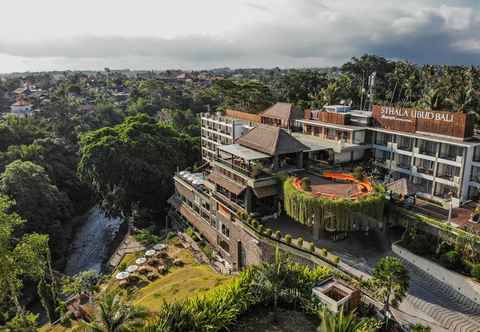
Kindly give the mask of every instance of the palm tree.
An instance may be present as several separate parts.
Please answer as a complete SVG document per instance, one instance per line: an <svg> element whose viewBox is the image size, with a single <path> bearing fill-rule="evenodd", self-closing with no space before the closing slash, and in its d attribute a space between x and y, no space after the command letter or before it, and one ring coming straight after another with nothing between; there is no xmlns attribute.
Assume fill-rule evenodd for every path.
<svg viewBox="0 0 480 332"><path fill-rule="evenodd" d="M357 320L353 313L345 314L342 309L338 314L334 314L324 307L320 312L321 323L316 332L357 332L364 331L366 332L371 330L367 328L368 320Z"/></svg>
<svg viewBox="0 0 480 332"><path fill-rule="evenodd" d="M98 302L99 312L94 321L90 322L80 321L80 330L94 332L120 332L129 331L135 328L141 327L144 323L145 318L147 317L147 313L144 309L132 306L123 301L120 295L108 293Z"/></svg>
<svg viewBox="0 0 480 332"><path fill-rule="evenodd" d="M263 263L255 268L255 282L260 290L266 298L271 298L273 301L273 308L274 320L276 316L280 294L286 285L288 274L288 264L281 256L278 246L277 246L273 263Z"/></svg>

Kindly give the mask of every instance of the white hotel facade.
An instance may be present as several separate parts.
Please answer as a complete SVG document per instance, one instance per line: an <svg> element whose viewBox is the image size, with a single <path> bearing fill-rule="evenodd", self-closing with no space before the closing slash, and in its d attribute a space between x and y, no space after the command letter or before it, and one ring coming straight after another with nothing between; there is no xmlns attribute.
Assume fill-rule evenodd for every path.
<svg viewBox="0 0 480 332"><path fill-rule="evenodd" d="M305 152L304 159L313 162L327 162L331 164L360 163L368 160L389 179L406 178L414 184L418 196L430 199L446 205L451 201L454 207L480 198L480 139L473 135L473 116L466 114L405 109L379 106L375 105L373 112L356 111L344 106L327 106L323 110L305 111L303 117L295 118L295 129L292 135L305 145L310 147L310 151ZM241 136L256 125L254 121L249 121L229 116L202 114L201 118L202 132L202 157L207 162L211 162L215 157L218 146L232 144Z"/></svg>

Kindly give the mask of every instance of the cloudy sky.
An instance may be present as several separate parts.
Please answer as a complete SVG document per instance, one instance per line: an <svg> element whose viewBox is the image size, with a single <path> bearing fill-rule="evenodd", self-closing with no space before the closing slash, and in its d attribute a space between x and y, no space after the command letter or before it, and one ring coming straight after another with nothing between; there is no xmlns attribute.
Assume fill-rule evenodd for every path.
<svg viewBox="0 0 480 332"><path fill-rule="evenodd" d="M480 64L480 0L214 0L49 0L45 1L31 0L13 1L2 1L0 25L0 72L49 70L121 68L142 69L237 67L303 67L337 65L352 57L368 52L391 58L405 59L419 63Z"/></svg>

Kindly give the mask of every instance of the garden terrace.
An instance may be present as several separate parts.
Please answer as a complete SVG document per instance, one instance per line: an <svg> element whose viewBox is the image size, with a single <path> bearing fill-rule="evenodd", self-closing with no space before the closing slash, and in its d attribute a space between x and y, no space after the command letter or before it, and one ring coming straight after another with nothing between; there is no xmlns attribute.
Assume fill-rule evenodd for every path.
<svg viewBox="0 0 480 332"><path fill-rule="evenodd" d="M358 180L351 174L335 172L325 172L320 176L310 176L310 186L312 188L308 191L314 196L329 199L343 198L358 199L365 197L374 192L372 184L367 180ZM295 178L294 185L298 191L305 191L302 187L300 178Z"/></svg>
<svg viewBox="0 0 480 332"><path fill-rule="evenodd" d="M337 232L344 232L362 229L363 224L367 228L372 226L372 221L382 221L385 200L382 188L375 190L373 186L366 181L362 181L354 182L356 188L354 192L352 184L338 183L333 182L329 184L323 181L327 181L333 174L327 173L327 177L320 179L314 178L313 185L309 188L302 188L301 181L298 177L290 177L285 180L283 185L284 199L284 207L287 215L298 222L314 228L315 238L317 238L320 231ZM342 175L344 178L352 176ZM321 193L315 190L323 190ZM327 188L330 192L326 192Z"/></svg>

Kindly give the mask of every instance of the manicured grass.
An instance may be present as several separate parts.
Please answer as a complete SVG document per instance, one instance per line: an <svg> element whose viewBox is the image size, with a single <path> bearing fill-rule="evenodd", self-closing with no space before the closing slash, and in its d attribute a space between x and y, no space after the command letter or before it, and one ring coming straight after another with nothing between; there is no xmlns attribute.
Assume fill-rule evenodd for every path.
<svg viewBox="0 0 480 332"><path fill-rule="evenodd" d="M295 311L282 309L278 309L276 321L274 320L273 313L265 308L260 310L253 310L252 313L246 315L240 318L232 332L300 332L298 331L307 332L313 332L317 331L317 325L306 317L303 313Z"/></svg>
<svg viewBox="0 0 480 332"><path fill-rule="evenodd" d="M182 267L172 267L168 273L146 286L142 288L134 295L132 300L134 304L143 306L152 311L158 310L164 301L171 302L182 300L205 292L214 287L227 283L231 278L227 276L220 275L207 265L202 265L197 263L191 253L187 250L174 246L169 246L169 255L180 259L186 264Z"/></svg>
<svg viewBox="0 0 480 332"><path fill-rule="evenodd" d="M168 255L174 259L179 259L185 264L180 267L172 266L167 274L161 276L156 280L141 288L134 290L131 294L131 300L133 304L144 307L148 310L152 312L158 311L164 301L169 302L173 302L183 300L187 298L199 295L217 286L228 283L233 278L222 275L213 270L210 266L197 263L190 251L182 247L177 238L170 241L167 249ZM118 283L114 277L119 271L115 270L110 277L101 288L103 293L118 290ZM134 260L138 257L142 256L144 252L140 252L132 254L126 254L118 266L134 264ZM71 330L57 325L52 327L45 325L39 330L42 332L65 332Z"/></svg>

